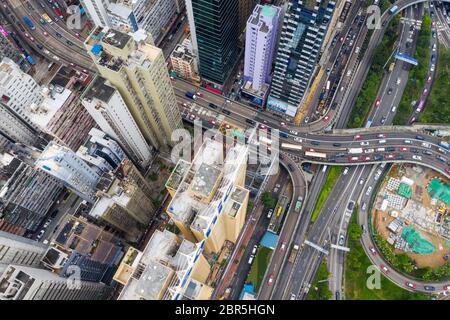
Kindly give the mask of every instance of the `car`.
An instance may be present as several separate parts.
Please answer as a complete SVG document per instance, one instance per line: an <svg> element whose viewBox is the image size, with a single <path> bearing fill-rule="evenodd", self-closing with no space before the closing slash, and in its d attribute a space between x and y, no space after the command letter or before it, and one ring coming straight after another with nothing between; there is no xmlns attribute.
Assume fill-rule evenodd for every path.
<svg viewBox="0 0 450 320"><path fill-rule="evenodd" d="M395 112L396 110L396 106L392 106L391 111L391 112Z"/></svg>
<svg viewBox="0 0 450 320"><path fill-rule="evenodd" d="M393 91L392 87L391 89L390 87L387 92L388 95L391 95Z"/></svg>
<svg viewBox="0 0 450 320"><path fill-rule="evenodd" d="M43 228L47 228L50 224L50 223L48 220L43 226Z"/></svg>
<svg viewBox="0 0 450 320"><path fill-rule="evenodd" d="M35 41L33 37L31 36L30 35L30 39L33 43Z"/></svg>
<svg viewBox="0 0 450 320"><path fill-rule="evenodd" d="M313 145L317 145L315 146L320 145L320 142L318 141L312 140L311 143Z"/></svg>
<svg viewBox="0 0 450 320"><path fill-rule="evenodd" d="M172 76L170 76L170 80L175 81L176 81L176 78Z"/></svg>
<svg viewBox="0 0 450 320"><path fill-rule="evenodd" d="M367 157L362 157L362 159L360 160L366 161L370 161L373 159L369 156L365 156Z"/></svg>
<svg viewBox="0 0 450 320"><path fill-rule="evenodd" d="M365 203L363 203L361 208L363 212L364 211L366 210L367 204Z"/></svg>
<svg viewBox="0 0 450 320"><path fill-rule="evenodd" d="M362 136L358 134L359 135L355 135L354 138L354 140L358 140L362 139Z"/></svg>
<svg viewBox="0 0 450 320"><path fill-rule="evenodd" d="M380 99L377 99L375 105L376 103L377 108L379 105L380 107L381 101Z"/></svg>
<svg viewBox="0 0 450 320"><path fill-rule="evenodd" d="M69 40L66 40L66 43L70 46L74 45L72 44L74 43Z"/></svg>
<svg viewBox="0 0 450 320"><path fill-rule="evenodd" d="M272 285L274 277L273 274L270 274L268 280L268 285Z"/></svg>
<svg viewBox="0 0 450 320"><path fill-rule="evenodd" d="M406 283L405 281L405 286L412 289L416 289L416 285L413 283L407 281Z"/></svg>
<svg viewBox="0 0 450 320"><path fill-rule="evenodd" d="M42 238L45 232L45 231L43 228L36 237L37 240L38 238L38 240Z"/></svg>
<svg viewBox="0 0 450 320"><path fill-rule="evenodd" d="M56 32L55 35L59 38L63 37L62 36L59 32Z"/></svg>
<svg viewBox="0 0 450 320"><path fill-rule="evenodd" d="M348 173L349 169L349 167L345 167L344 172L343 170L343 175L346 175Z"/></svg>
<svg viewBox="0 0 450 320"><path fill-rule="evenodd" d="M76 32L75 35L78 39L79 38L81 37L80 33Z"/></svg>
<svg viewBox="0 0 450 320"><path fill-rule="evenodd" d="M286 247L286 242L284 242L286 241L282 242L280 249L280 250L285 251Z"/></svg>
<svg viewBox="0 0 450 320"><path fill-rule="evenodd" d="M347 206L347 209L350 211L352 211L354 207L355 203L354 201L350 201Z"/></svg>
<svg viewBox="0 0 450 320"><path fill-rule="evenodd" d="M330 118L328 115L324 117L323 120L323 121L327 122Z"/></svg>
<svg viewBox="0 0 450 320"><path fill-rule="evenodd" d="M290 130L289 132L294 135L298 135L298 132L293 130Z"/></svg>
<svg viewBox="0 0 450 320"><path fill-rule="evenodd" d="M248 264L252 264L253 261L255 256L253 254L251 255L250 256L248 262Z"/></svg>
<svg viewBox="0 0 450 320"><path fill-rule="evenodd" d="M25 37L29 38L31 36L27 33L23 34L25 35Z"/></svg>
<svg viewBox="0 0 450 320"><path fill-rule="evenodd" d="M361 185L365 182L365 178L364 180L363 178L359 180L359 184Z"/></svg>
<svg viewBox="0 0 450 320"><path fill-rule="evenodd" d="M48 37L47 36L49 35L48 32L44 31L43 32L44 36Z"/></svg>
<svg viewBox="0 0 450 320"><path fill-rule="evenodd" d="M416 138L418 140L422 140L422 141L426 139L422 136L421 135L417 135Z"/></svg>
<svg viewBox="0 0 450 320"><path fill-rule="evenodd" d="M342 44L344 41L344 37L340 37L340 39L339 39Z"/></svg>
<svg viewBox="0 0 450 320"><path fill-rule="evenodd" d="M280 122L280 125L284 127L286 126L286 123L284 122Z"/></svg>
<svg viewBox="0 0 450 320"><path fill-rule="evenodd" d="M273 209L269 209L268 211L267 218L270 219L273 213Z"/></svg>
<svg viewBox="0 0 450 320"><path fill-rule="evenodd" d="M199 91L197 91L196 94L197 96L202 97L205 95Z"/></svg>
<svg viewBox="0 0 450 320"><path fill-rule="evenodd" d="M412 141L410 140L404 140L404 143L407 144L412 144Z"/></svg>
<svg viewBox="0 0 450 320"><path fill-rule="evenodd" d="M428 89L425 88L423 91L422 95L424 96L428 93Z"/></svg>
<svg viewBox="0 0 450 320"><path fill-rule="evenodd" d="M386 116L383 116L380 121L381 124L383 125L384 124L386 120Z"/></svg>
<svg viewBox="0 0 450 320"><path fill-rule="evenodd" d="M429 76L426 82L429 84L430 82L431 84L432 79L432 78L433 77Z"/></svg>
<svg viewBox="0 0 450 320"><path fill-rule="evenodd" d="M307 116L304 121L305 125L306 124L309 122L310 118L311 117Z"/></svg>
<svg viewBox="0 0 450 320"><path fill-rule="evenodd" d="M416 117L415 116L413 117L412 118L409 123L412 124L416 121Z"/></svg>
<svg viewBox="0 0 450 320"><path fill-rule="evenodd" d="M374 254L374 256L377 255L377 252L374 247L370 246L369 249L373 256Z"/></svg>
<svg viewBox="0 0 450 320"><path fill-rule="evenodd" d="M392 154L389 154L384 156L386 157L384 158L389 159L393 159L396 157Z"/></svg>
<svg viewBox="0 0 450 320"><path fill-rule="evenodd" d="M435 68L435 64L432 64L430 68L430 71L433 72L434 72Z"/></svg>
<svg viewBox="0 0 450 320"><path fill-rule="evenodd" d="M396 84L399 85L401 82L401 78L399 78L401 77L397 78Z"/></svg>
<svg viewBox="0 0 450 320"><path fill-rule="evenodd" d="M362 146L368 146L370 144L369 141L363 141L359 144Z"/></svg>
<svg viewBox="0 0 450 320"><path fill-rule="evenodd" d="M432 154L432 152L428 150L425 150L421 152L425 155L431 156Z"/></svg>
<svg viewBox="0 0 450 320"><path fill-rule="evenodd" d="M384 134L378 134L377 137L380 138L386 138L386 135Z"/></svg>
<svg viewBox="0 0 450 320"><path fill-rule="evenodd" d="M389 273L389 269L383 264L382 265L381 263L380 268L385 274L388 274Z"/></svg>
<svg viewBox="0 0 450 320"><path fill-rule="evenodd" d="M258 248L258 245L254 245L252 249L252 255L255 255Z"/></svg>
<svg viewBox="0 0 450 320"><path fill-rule="evenodd" d="M373 153L375 150L372 148L368 148L370 149L366 149L365 148L364 153L368 154L369 153Z"/></svg>
<svg viewBox="0 0 450 320"><path fill-rule="evenodd" d="M336 147L340 147L341 145L341 143L333 143L333 146Z"/></svg>
<svg viewBox="0 0 450 320"><path fill-rule="evenodd" d="M340 246L343 246L345 243L345 237L342 233L339 237L339 242L338 242Z"/></svg>
<svg viewBox="0 0 450 320"><path fill-rule="evenodd" d="M410 150L408 148L404 147L403 147L399 149L401 152L407 152Z"/></svg>
<svg viewBox="0 0 450 320"><path fill-rule="evenodd" d="M427 291L435 291L435 287L434 286L426 285L425 284L424 289Z"/></svg>
<svg viewBox="0 0 450 320"><path fill-rule="evenodd" d="M37 47L41 50L44 48L41 44L37 44Z"/></svg>
<svg viewBox="0 0 450 320"><path fill-rule="evenodd" d="M296 300L296 295L292 293L291 292L290 300Z"/></svg>
<svg viewBox="0 0 450 320"><path fill-rule="evenodd" d="M303 139L298 137L294 137L294 141L299 142L299 143L303 142Z"/></svg>
<svg viewBox="0 0 450 320"><path fill-rule="evenodd" d="M369 186L367 189L366 194L368 197L370 195L373 188L371 187L373 186Z"/></svg>

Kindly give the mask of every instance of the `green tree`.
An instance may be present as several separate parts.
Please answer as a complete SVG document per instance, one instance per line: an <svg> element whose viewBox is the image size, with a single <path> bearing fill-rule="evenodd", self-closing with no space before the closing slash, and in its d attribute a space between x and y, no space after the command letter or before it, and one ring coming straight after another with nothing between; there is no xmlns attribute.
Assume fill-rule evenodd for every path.
<svg viewBox="0 0 450 320"><path fill-rule="evenodd" d="M349 236L350 240L354 241L359 240L362 234L362 232L361 228L358 224L354 223L351 223L349 226L348 233L349 231Z"/></svg>
<svg viewBox="0 0 450 320"><path fill-rule="evenodd" d="M268 192L264 192L262 195L262 201L265 208L272 209L274 208L276 204L276 200L272 193Z"/></svg>

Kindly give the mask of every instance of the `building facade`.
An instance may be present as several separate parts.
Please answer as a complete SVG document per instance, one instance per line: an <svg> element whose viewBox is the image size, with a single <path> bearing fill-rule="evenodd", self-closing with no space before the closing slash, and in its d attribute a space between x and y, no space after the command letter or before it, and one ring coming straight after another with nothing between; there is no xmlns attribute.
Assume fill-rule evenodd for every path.
<svg viewBox="0 0 450 320"><path fill-rule="evenodd" d="M39 132L36 128L31 121L27 121L23 118L14 110L5 103L0 101L0 119L3 119L0 122L0 135L5 139L13 143L20 143L25 145L32 146L36 143Z"/></svg>
<svg viewBox="0 0 450 320"><path fill-rule="evenodd" d="M100 27L93 31L86 41L85 44L101 75L117 88L147 142L157 149L165 149L167 145L173 145L171 137L173 131L182 127L182 122L174 91L172 87L162 50L154 46L151 37L141 33L137 33L132 36L110 29L104 29Z"/></svg>
<svg viewBox="0 0 450 320"><path fill-rule="evenodd" d="M99 169L91 167L79 157L70 149L64 146L62 146L52 141L47 146L36 161L35 166L61 181L64 185L72 190L85 200L89 202L95 202L95 189L100 177Z"/></svg>
<svg viewBox="0 0 450 320"><path fill-rule="evenodd" d="M3 58L3 59L0 65L0 91L1 101L9 107L21 117L37 129L38 127L30 121L27 115L27 110L34 105L40 105L44 98L42 95L42 89L32 77L22 71L18 65L8 58Z"/></svg>
<svg viewBox="0 0 450 320"><path fill-rule="evenodd" d="M189 22L194 55L198 60L198 68L201 78L216 84L219 88L225 84L235 66L238 59L239 51L238 45L239 43L239 0L186 0L186 6Z"/></svg>
<svg viewBox="0 0 450 320"><path fill-rule="evenodd" d="M0 277L0 300L104 300L109 298L112 293L112 288L103 284L99 283L83 281L79 281L71 286L67 280L48 270L16 265L9 265Z"/></svg>
<svg viewBox="0 0 450 320"><path fill-rule="evenodd" d="M201 81L196 71L196 65L195 58L193 54L192 45L191 41L189 39L185 39L182 44L178 44L170 56L170 59L173 71L175 71L178 76L187 80Z"/></svg>
<svg viewBox="0 0 450 320"><path fill-rule="evenodd" d="M6 232L0 231L0 274L3 274L4 271L9 264L23 265L33 267L41 267L41 260L49 246L36 241L12 234Z"/></svg>
<svg viewBox="0 0 450 320"><path fill-rule="evenodd" d="M107 9L110 3L110 0L80 0L80 2L85 9L89 17L93 22L97 26L111 26L111 22L110 22L108 14Z"/></svg>
<svg viewBox="0 0 450 320"><path fill-rule="evenodd" d="M286 13L284 17L275 63L274 74L270 94L268 98L267 107L274 112L291 117L295 116L302 100L306 93L311 80L325 35L335 7L335 1L326 0L306 1L296 0L290 2Z"/></svg>
<svg viewBox="0 0 450 320"><path fill-rule="evenodd" d="M162 232L157 229L142 252L131 247L126 254L113 279L125 286L119 296L118 300L177 300L181 299L198 300L210 299L213 289L205 283L212 269L202 253L204 242L195 244L166 230Z"/></svg>
<svg viewBox="0 0 450 320"><path fill-rule="evenodd" d="M2 166L0 169L0 218L9 224L18 227L23 231L18 234L24 234L26 230L35 232L46 216L62 190L63 186L61 182L45 172L39 169L34 168L32 163L28 163L5 152L1 157Z"/></svg>
<svg viewBox="0 0 450 320"><path fill-rule="evenodd" d="M141 167L146 167L151 159L152 155L152 148L145 139L125 102L119 92L102 77L99 76L94 79L81 97L82 104L94 119L103 132L107 134L120 143L126 151L130 159Z"/></svg>

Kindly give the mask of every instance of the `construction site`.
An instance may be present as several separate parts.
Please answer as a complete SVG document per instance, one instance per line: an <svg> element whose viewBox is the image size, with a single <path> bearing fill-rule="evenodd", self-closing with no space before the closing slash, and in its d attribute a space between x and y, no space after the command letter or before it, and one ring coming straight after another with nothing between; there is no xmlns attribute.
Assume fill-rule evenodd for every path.
<svg viewBox="0 0 450 320"><path fill-rule="evenodd" d="M390 244L395 248L395 253L405 253L414 260L418 268L427 267L437 267L450 262L450 181L444 176L428 168L410 164L393 165L381 185L375 200L372 215L372 222L375 232L380 234Z"/></svg>

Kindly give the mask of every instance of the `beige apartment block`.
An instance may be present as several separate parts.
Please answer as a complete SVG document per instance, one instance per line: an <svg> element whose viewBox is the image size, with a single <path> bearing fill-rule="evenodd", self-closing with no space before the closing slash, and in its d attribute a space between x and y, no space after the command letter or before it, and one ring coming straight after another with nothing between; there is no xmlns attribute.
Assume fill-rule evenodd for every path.
<svg viewBox="0 0 450 320"><path fill-rule="evenodd" d="M85 42L85 46L96 65L101 75L117 88L146 140L157 149L167 149L167 145L172 145L171 136L173 131L182 127L182 121L174 91L172 87L162 50L155 46L151 37L141 30L133 34L126 34L116 30L102 27L97 27L89 36Z"/></svg>
<svg viewBox="0 0 450 320"><path fill-rule="evenodd" d="M166 230L162 231L156 230L143 251L130 247L114 276L114 280L124 285L118 300L176 300L180 299L201 300L210 299L213 289L205 283L211 271L209 263L202 253L204 242L195 244Z"/></svg>
<svg viewBox="0 0 450 320"><path fill-rule="evenodd" d="M168 214L186 238L193 242L199 242L205 240L205 249L207 253L219 253L224 244L225 240L235 243L243 227L245 219L249 193L244 187L248 150L246 146L239 144L225 145L216 140L209 139L204 142L191 163L180 159L165 186L171 195L172 199L167 209Z"/></svg>

